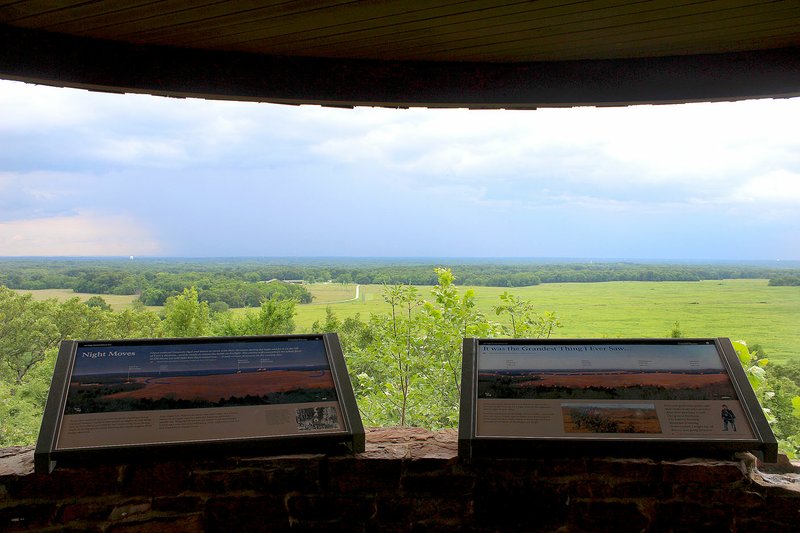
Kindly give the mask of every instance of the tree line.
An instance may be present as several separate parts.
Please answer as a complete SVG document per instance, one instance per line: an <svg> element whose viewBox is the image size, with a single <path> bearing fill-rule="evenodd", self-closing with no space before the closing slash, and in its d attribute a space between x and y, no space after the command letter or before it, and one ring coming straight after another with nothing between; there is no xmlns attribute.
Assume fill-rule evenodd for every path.
<svg viewBox="0 0 800 533"><path fill-rule="evenodd" d="M800 286L800 275L781 275L773 277L769 281L769 286Z"/></svg>
<svg viewBox="0 0 800 533"><path fill-rule="evenodd" d="M303 303L311 302L311 295L302 285L267 283L271 280L395 285L400 284L431 286L437 284L436 265L426 261L336 260L311 260L303 264L290 259L227 259L223 260L159 259L93 259L7 259L0 259L0 285L19 290L72 289L76 292L123 295L138 294L145 305L163 305L168 297L177 295L187 286L197 287L201 300L211 303L220 302L230 307L257 307L263 298L296 299ZM450 269L462 285L504 287L533 286L541 283L631 281L692 281L730 279L770 279L772 285L800 284L798 269L731 264L710 264L704 265L615 262L570 262L547 264L531 261L484 262L464 260L451 265Z"/></svg>

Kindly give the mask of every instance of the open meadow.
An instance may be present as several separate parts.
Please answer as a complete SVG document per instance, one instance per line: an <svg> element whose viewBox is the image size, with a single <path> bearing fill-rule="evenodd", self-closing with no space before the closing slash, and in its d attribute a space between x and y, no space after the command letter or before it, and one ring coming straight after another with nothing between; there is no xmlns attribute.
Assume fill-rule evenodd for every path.
<svg viewBox="0 0 800 533"><path fill-rule="evenodd" d="M684 337L729 337L734 340L743 339L751 345L760 344L774 362L800 358L800 286L770 287L767 280L736 279L693 282L639 282L557 283L515 288L489 287L473 287L478 307L491 319L498 319L491 307L500 304L499 295L506 291L533 302L538 312L555 311L564 326L555 333L557 337L599 338L642 337L668 337L675 321L679 322ZM358 299L342 303L330 303L326 300L325 285L306 285L315 298L313 303L298 306L296 323L299 330L308 330L315 320L324 320L326 306L330 306L340 319L360 313L362 319L368 318L370 313L385 312L391 308L382 299L382 285L361 285ZM419 295L431 299L430 287L419 287ZM350 298L355 297L355 285L350 285ZM460 287L462 295L466 287Z"/></svg>
<svg viewBox="0 0 800 533"><path fill-rule="evenodd" d="M556 337L601 338L663 337L668 335L675 322L679 322L684 337L728 337L762 345L770 358L777 362L800 358L800 286L769 286L767 280L736 279L693 282L640 282L556 283L514 288L490 287L473 287L478 307L491 319L498 319L491 308L500 302L499 295L506 291L533 302L538 311L555 311L564 326L556 332ZM358 314L366 321L372 313L388 312L390 308L383 300L383 286L326 283L304 285L314 296L313 303L297 305L296 327L298 332L308 332L315 320L324 320L326 307L331 307L340 320ZM75 296L85 300L93 294L78 294L68 290L53 290L31 291L36 299L56 298L62 301ZM100 295L117 311L130 306L136 296ZM420 297L431 299L430 286L418 288ZM467 287L459 287L462 294ZM244 309L234 309L237 314Z"/></svg>
<svg viewBox="0 0 800 533"><path fill-rule="evenodd" d="M40 300L55 299L61 302L77 297L83 302L94 296L100 296L115 311L121 311L132 306L133 302L139 297L135 295L115 295L105 294L77 293L70 289L44 289L40 290L18 290L19 293L31 293L34 300Z"/></svg>

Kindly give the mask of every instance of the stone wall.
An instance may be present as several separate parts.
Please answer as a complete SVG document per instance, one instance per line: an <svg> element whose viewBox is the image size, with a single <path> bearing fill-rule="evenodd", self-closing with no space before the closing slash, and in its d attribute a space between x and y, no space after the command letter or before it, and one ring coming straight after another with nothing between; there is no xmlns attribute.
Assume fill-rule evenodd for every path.
<svg viewBox="0 0 800 533"><path fill-rule="evenodd" d="M368 431L366 452L355 456L327 457L318 455L242 458L226 457L129 465L101 465L91 468L57 468L51 475L33 474L31 448L0 450L0 531L24 530L137 532L206 531L476 531L796 531L800 529L800 470L787 462L781 474L758 471L753 456L744 453L735 461L692 459L673 461L595 457L479 460L467 465L457 460L456 431L431 432L420 429L382 428Z"/></svg>

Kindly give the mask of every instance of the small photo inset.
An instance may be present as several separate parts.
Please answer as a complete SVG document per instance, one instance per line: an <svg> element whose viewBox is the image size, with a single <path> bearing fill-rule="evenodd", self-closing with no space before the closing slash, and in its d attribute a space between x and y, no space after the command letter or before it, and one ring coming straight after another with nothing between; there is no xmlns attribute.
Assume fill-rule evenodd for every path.
<svg viewBox="0 0 800 533"><path fill-rule="evenodd" d="M335 408L331 406L323 407L312 407L296 409L296 419L298 430L304 431L340 429L337 413Z"/></svg>
<svg viewBox="0 0 800 533"><path fill-rule="evenodd" d="M561 406L565 433L603 433L610 434L631 433L644 434L662 433L655 406L649 403L621 403L617 404L603 403L563 403Z"/></svg>

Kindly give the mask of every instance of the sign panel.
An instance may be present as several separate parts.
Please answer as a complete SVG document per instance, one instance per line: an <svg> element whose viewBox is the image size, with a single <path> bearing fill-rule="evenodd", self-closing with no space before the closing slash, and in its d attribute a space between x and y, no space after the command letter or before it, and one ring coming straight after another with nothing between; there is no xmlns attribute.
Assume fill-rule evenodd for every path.
<svg viewBox="0 0 800 533"><path fill-rule="evenodd" d="M120 458L139 449L179 449L183 452L211 448L264 453L279 449L317 451L343 444L356 452L364 449L364 433L336 334L301 336L132 340L103 342L91 341L66 341L62 344L36 452L40 471L57 459L80 459L100 452Z"/></svg>
<svg viewBox="0 0 800 533"><path fill-rule="evenodd" d="M770 458L777 453L775 440L730 344L726 339L606 340L488 340L466 339L465 343L460 434L461 451L470 455L492 448L492 443L524 453L547 446L580 448L581 442L593 444L585 449L621 454L634 452L719 453L742 450L761 450Z"/></svg>

